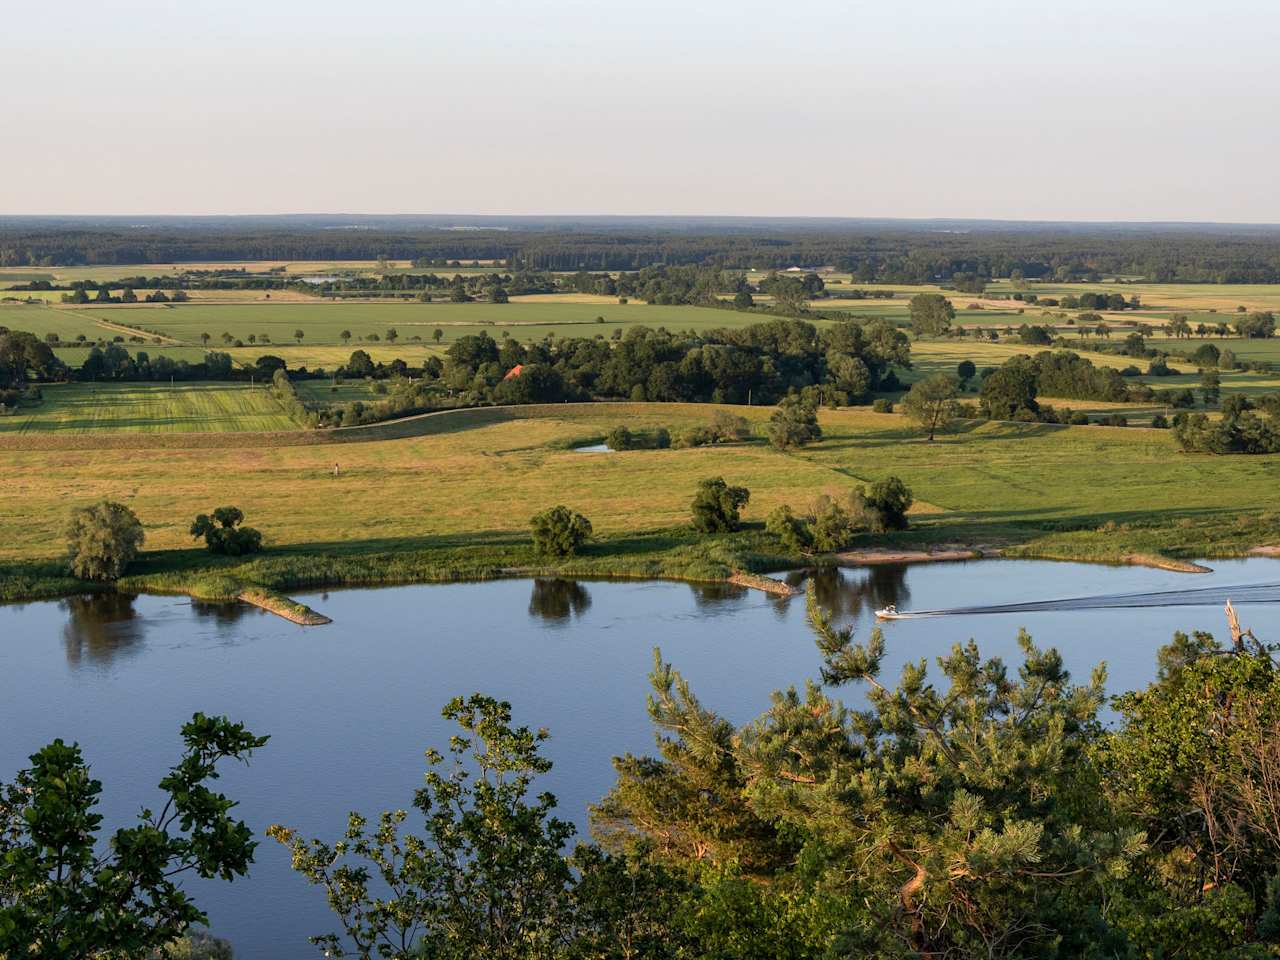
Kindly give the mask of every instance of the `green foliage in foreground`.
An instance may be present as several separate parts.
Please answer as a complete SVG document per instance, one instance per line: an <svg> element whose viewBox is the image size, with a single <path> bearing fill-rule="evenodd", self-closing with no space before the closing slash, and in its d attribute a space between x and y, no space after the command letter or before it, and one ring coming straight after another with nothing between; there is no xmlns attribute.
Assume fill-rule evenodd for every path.
<svg viewBox="0 0 1280 960"><path fill-rule="evenodd" d="M268 741L225 719L196 714L182 729L186 752L159 785L168 798L158 814L144 808L136 826L116 829L108 845L100 843L101 814L95 812L103 785L93 778L78 747L56 740L31 756L31 767L20 772L13 783L0 786L0 957L37 956L46 960L79 960L92 957L147 957L183 936L190 925L208 921L178 882L183 873L226 880L246 874L256 845L246 824L231 817L234 802L210 789L207 782L217 778L220 762L246 759Z"/></svg>
<svg viewBox="0 0 1280 960"><path fill-rule="evenodd" d="M877 630L863 644L831 624L810 593L809 612L822 660L821 681L775 693L765 714L740 728L705 708L679 673L656 652L649 707L657 732L658 756L616 758L617 785L592 812L596 844L561 852L573 829L554 816L554 798L531 792L550 766L537 749L547 734L511 726L509 705L475 694L445 707L463 731L451 741L451 762L432 750L426 786L413 799L423 830L410 834L405 811L384 813L375 828L355 813L340 844L303 839L284 826L270 830L293 854L295 868L324 890L344 932L315 938L331 956L463 958L902 958L1247 958L1275 956L1280 937L1280 782L1280 674L1268 650L1245 635L1226 650L1204 635L1174 638L1154 685L1116 700L1122 721L1111 731L1099 724L1105 670L1076 685L1055 650L1041 650L1023 633L1018 669L982 657L972 640L937 661L945 682L935 687L924 661L906 666L896 686L881 677L886 643ZM850 683L865 688L866 707L852 710L832 694ZM376 876L391 887L383 900L370 882Z"/></svg>

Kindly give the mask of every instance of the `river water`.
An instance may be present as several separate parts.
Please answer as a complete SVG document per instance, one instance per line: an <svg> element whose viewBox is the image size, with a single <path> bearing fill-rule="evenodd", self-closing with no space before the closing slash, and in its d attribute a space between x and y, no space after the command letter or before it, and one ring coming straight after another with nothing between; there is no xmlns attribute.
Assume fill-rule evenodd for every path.
<svg viewBox="0 0 1280 960"><path fill-rule="evenodd" d="M180 752L179 727L195 711L225 714L272 738L248 768L229 768L220 783L258 835L274 821L332 841L341 834L348 809L370 813L408 805L426 767L421 756L428 746L444 747L451 732L439 710L451 696L479 691L511 701L516 721L551 730L547 751L556 766L542 784L559 797L561 814L585 828L586 808L612 785L611 756L653 750L644 699L654 646L686 675L703 703L740 723L765 710L770 692L818 675L819 661L800 598L785 600L742 589L663 582L512 581L412 586L298 595L335 621L326 627L302 628L243 605L207 605L176 597L99 597L0 607L0 780L9 780L33 750L57 737L78 741L105 789L102 811L113 828L159 797L155 785ZM1198 576L1146 569L1022 561L987 561L847 570L818 577L820 600L865 639L877 607L966 613L889 622L885 678L895 678L903 662L945 654L952 643L976 637L983 652L1017 663L1015 636L1025 626L1041 646L1057 646L1080 681L1097 661L1108 662L1110 693L1143 685L1154 675L1154 653L1176 630L1226 632L1221 602L1231 595L1245 624L1266 641L1280 637L1280 560L1209 561L1215 572ZM233 884L191 883L215 933L232 940L237 957L258 960L318 956L305 937L335 929L320 891L291 873L284 850L264 837L250 876ZM1113 601L1140 593L1146 606Z"/></svg>

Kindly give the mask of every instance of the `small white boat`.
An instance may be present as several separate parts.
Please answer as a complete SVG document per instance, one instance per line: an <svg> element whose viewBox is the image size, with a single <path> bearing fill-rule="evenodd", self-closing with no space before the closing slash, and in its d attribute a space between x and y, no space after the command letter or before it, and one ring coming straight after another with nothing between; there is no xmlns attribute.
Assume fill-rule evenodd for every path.
<svg viewBox="0 0 1280 960"><path fill-rule="evenodd" d="M896 605L891 604L875 612L877 619L887 620L902 619L905 615L897 611Z"/></svg>

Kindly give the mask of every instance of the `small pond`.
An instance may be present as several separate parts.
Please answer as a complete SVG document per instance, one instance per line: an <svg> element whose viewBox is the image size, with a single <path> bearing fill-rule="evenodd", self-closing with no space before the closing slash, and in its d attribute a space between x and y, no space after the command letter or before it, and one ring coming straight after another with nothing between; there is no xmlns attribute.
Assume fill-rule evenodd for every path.
<svg viewBox="0 0 1280 960"><path fill-rule="evenodd" d="M772 690L816 677L820 661L805 621L804 599L785 600L738 588L662 582L507 581L335 591L299 596L336 621L328 627L302 628L243 605L207 605L176 597L97 597L0 607L0 779L9 780L33 750L56 737L79 741L105 789L105 822L115 826L155 799L155 785L179 752L178 726L196 710L226 714L273 738L249 768L230 768L221 782L257 833L276 821L334 840L353 806L369 813L406 805L421 780L425 747L445 744L450 731L439 710L452 695L481 691L512 701L517 721L551 730L547 751L556 764L544 785L559 797L562 814L584 826L586 806L603 796L613 781L610 757L625 751L651 752L653 742L644 704L653 646L683 671L704 703L741 723L763 711ZM1091 607L933 617L888 623L886 677L895 677L904 661L943 655L953 642L976 638L985 653L1017 661L1015 636L1025 626L1041 645L1056 645L1078 678L1105 659L1113 693L1142 684L1154 674L1154 653L1177 629L1225 632L1219 587L1237 597L1243 622L1266 640L1280 638L1280 607L1266 602L1278 592L1236 587L1280 581L1280 562L1253 559L1211 563L1214 573L1196 576L1149 569L1012 561L874 567L819 576L821 601L865 638L875 609L892 603L902 610L940 610L1072 597L1199 590L1194 605ZM317 956L305 937L335 928L320 893L292 874L283 850L264 838L248 880L193 885L218 934L230 938L240 958L281 960Z"/></svg>

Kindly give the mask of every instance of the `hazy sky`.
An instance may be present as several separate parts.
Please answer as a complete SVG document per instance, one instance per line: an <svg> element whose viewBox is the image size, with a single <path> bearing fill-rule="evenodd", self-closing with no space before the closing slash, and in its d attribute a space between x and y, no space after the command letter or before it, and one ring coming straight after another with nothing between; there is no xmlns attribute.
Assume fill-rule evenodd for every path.
<svg viewBox="0 0 1280 960"><path fill-rule="evenodd" d="M1275 0L801 0L592 0L217 0L48 0L7 6L0 55L0 213L249 213L312 212L713 214L1280 221L1280 3Z"/></svg>

